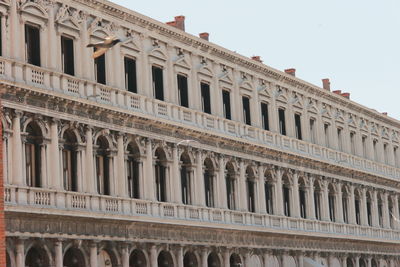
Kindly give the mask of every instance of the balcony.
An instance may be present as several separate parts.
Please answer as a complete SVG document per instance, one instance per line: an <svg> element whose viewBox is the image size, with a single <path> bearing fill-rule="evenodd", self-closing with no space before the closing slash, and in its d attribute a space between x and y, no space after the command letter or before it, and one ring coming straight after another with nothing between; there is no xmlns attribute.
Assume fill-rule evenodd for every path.
<svg viewBox="0 0 400 267"><path fill-rule="evenodd" d="M361 171L396 180L400 179L400 169L345 153L285 136L241 123L214 116L201 112L133 93L116 88L95 83L91 81L81 79L35 66L14 61L0 57L0 79L5 82L12 83L16 82L20 86L27 86L34 90L44 90L57 95L74 100L86 101L96 105L103 105L107 108L110 108L155 120L161 120L182 126L191 127L200 131L207 132L240 141L246 141L252 144L328 163Z"/></svg>
<svg viewBox="0 0 400 267"><path fill-rule="evenodd" d="M59 191L37 188L21 187L5 185L5 211L28 213L42 213L66 216L87 216L105 219L118 219L147 222L154 222L162 217L164 223L182 223L186 225L207 226L222 228L250 229L256 231L260 231L289 234L308 235L312 232L316 235L323 236L358 239L372 239L398 242L400 238L400 231L396 230L313 220L237 211L232 210L185 205L173 203L156 202L137 199L114 197L82 193Z"/></svg>

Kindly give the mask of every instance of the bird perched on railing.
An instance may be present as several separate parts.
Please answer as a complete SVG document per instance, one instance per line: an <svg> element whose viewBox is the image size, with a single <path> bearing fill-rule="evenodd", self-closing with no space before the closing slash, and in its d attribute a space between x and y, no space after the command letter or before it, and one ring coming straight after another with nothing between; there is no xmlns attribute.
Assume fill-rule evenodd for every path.
<svg viewBox="0 0 400 267"><path fill-rule="evenodd" d="M93 47L96 49L92 56L95 59L101 56L107 52L110 49L117 44L121 42L122 41L118 38L113 36L108 36L110 37L106 37L104 41L96 43L92 43L87 45L88 48Z"/></svg>

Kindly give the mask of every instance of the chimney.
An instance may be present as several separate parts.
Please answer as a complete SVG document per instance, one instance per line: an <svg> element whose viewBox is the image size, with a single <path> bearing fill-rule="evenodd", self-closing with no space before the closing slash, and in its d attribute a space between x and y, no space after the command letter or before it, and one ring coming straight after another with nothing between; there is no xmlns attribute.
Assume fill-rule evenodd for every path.
<svg viewBox="0 0 400 267"><path fill-rule="evenodd" d="M344 93L341 94L341 95L346 98L349 99L350 99L350 93L346 92Z"/></svg>
<svg viewBox="0 0 400 267"><path fill-rule="evenodd" d="M296 69L292 68L288 69L286 69L285 72L286 73L293 76L297 76L294 74L296 73Z"/></svg>
<svg viewBox="0 0 400 267"><path fill-rule="evenodd" d="M260 56L252 56L251 59L258 62L262 63L262 61Z"/></svg>
<svg viewBox="0 0 400 267"><path fill-rule="evenodd" d="M326 79L322 79L323 89L330 91L330 82L329 78L324 78Z"/></svg>
<svg viewBox="0 0 400 267"><path fill-rule="evenodd" d="M387 116L388 114L388 112L382 112L383 115Z"/></svg>
<svg viewBox="0 0 400 267"><path fill-rule="evenodd" d="M333 93L340 95L342 94L341 90L334 90Z"/></svg>
<svg viewBox="0 0 400 267"><path fill-rule="evenodd" d="M181 16L183 15L179 16L176 16L174 21L167 22L166 24L174 27L183 31L185 31L185 16Z"/></svg>
<svg viewBox="0 0 400 267"><path fill-rule="evenodd" d="M199 33L199 37L202 39L207 40L205 41L209 41L209 33L205 32L201 33Z"/></svg>

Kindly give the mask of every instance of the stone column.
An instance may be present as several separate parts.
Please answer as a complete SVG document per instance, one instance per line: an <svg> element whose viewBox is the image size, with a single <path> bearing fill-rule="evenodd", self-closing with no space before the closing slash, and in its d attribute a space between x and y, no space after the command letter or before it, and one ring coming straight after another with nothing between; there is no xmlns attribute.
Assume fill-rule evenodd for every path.
<svg viewBox="0 0 400 267"><path fill-rule="evenodd" d="M201 251L201 262L200 267L208 267L208 252L206 248L203 248Z"/></svg>
<svg viewBox="0 0 400 267"><path fill-rule="evenodd" d="M379 217L378 206L377 191L373 191L373 193L372 198L373 196L372 203L372 212L371 210L372 216L372 226L375 227L379 227Z"/></svg>
<svg viewBox="0 0 400 267"><path fill-rule="evenodd" d="M197 155L196 160L196 165L195 174L196 172L195 178L195 182L196 186L191 190L195 192L195 204L201 206L205 206L206 201L205 200L205 188L204 177L203 162L202 151L198 150L196 154Z"/></svg>
<svg viewBox="0 0 400 267"><path fill-rule="evenodd" d="M247 267L251 267L250 263L251 265L250 259L251 261L251 256L249 252L246 252L245 256L244 257L244 266Z"/></svg>
<svg viewBox="0 0 400 267"><path fill-rule="evenodd" d="M290 207L291 209L292 217L299 218L300 218L300 209L299 190L299 186L298 182L299 176L298 172L294 171L294 172L292 175L292 181L291 200Z"/></svg>
<svg viewBox="0 0 400 267"><path fill-rule="evenodd" d="M180 245L176 250L176 251L177 267L184 267L184 261L183 263L184 258L183 253L183 249Z"/></svg>
<svg viewBox="0 0 400 267"><path fill-rule="evenodd" d="M356 255L358 256L355 256L355 260L356 262L355 267L359 267L360 266L359 262L360 264L360 256Z"/></svg>
<svg viewBox="0 0 400 267"><path fill-rule="evenodd" d="M343 216L343 212L342 193L342 186L340 182L337 185L336 189L337 189L335 205L335 209L336 219L337 222L342 223L344 222Z"/></svg>
<svg viewBox="0 0 400 267"><path fill-rule="evenodd" d="M93 242L90 245L90 267L98 267L98 252L97 243Z"/></svg>
<svg viewBox="0 0 400 267"><path fill-rule="evenodd" d="M329 185L328 181L324 180L322 180L322 195L321 202L322 213L322 217L321 217L323 221L330 221L330 217L329 200L329 194L328 185Z"/></svg>
<svg viewBox="0 0 400 267"><path fill-rule="evenodd" d="M25 267L25 253L24 248L25 250L24 244L24 240L22 239L17 239L16 244L16 267Z"/></svg>
<svg viewBox="0 0 400 267"><path fill-rule="evenodd" d="M307 219L312 219L312 220L316 219L315 211L314 196L314 180L315 178L311 176L309 176L308 179L308 196L307 215Z"/></svg>
<svg viewBox="0 0 400 267"><path fill-rule="evenodd" d="M383 227L386 228L390 228L390 216L389 212L388 193L386 192L384 192L383 195L382 211L383 221Z"/></svg>
<svg viewBox="0 0 400 267"><path fill-rule="evenodd" d="M117 167L116 191L118 195L124 197L128 197L127 183L127 179L125 161L125 154L124 137L121 133L117 138L117 158L116 156L117 164L116 163Z"/></svg>
<svg viewBox="0 0 400 267"><path fill-rule="evenodd" d="M54 246L55 244L55 267L63 267L63 250L62 241L60 240L56 240Z"/></svg>
<svg viewBox="0 0 400 267"><path fill-rule="evenodd" d="M86 14L83 23L81 23L80 39L81 47L80 46L82 59L80 62L81 62L82 74L83 78L91 80L94 80L94 71L93 60L91 59L91 55L93 51L92 48L88 48L86 47L89 42L90 35L88 30L88 26L86 22ZM89 95L91 94L90 92Z"/></svg>
<svg viewBox="0 0 400 267"><path fill-rule="evenodd" d="M147 200L153 200L153 202L156 198L155 193L155 181L154 172L153 159L152 144L152 140L150 139L146 139L146 159L144 165L144 172L143 174L146 179L144 197Z"/></svg>
<svg viewBox="0 0 400 267"><path fill-rule="evenodd" d="M155 245L152 245L150 248L150 267L158 267L158 263L157 259L158 255L157 254L157 250Z"/></svg>
<svg viewBox="0 0 400 267"><path fill-rule="evenodd" d="M361 190L362 195L362 199L360 204L361 220L361 225L366 226L368 225L368 217L367 206L366 189L364 186Z"/></svg>
<svg viewBox="0 0 400 267"><path fill-rule="evenodd" d="M180 160L178 157L178 148L175 143L174 145L173 143L172 154L172 172L171 183L173 187L173 189L175 193L171 195L170 201L177 203L182 203L182 190L181 179L180 164Z"/></svg>
<svg viewBox="0 0 400 267"><path fill-rule="evenodd" d="M349 214L348 212L349 219L349 223L352 224L356 224L355 204L354 186L355 185L350 185L350 191L349 208Z"/></svg>
<svg viewBox="0 0 400 267"><path fill-rule="evenodd" d="M347 256L343 256L342 259L342 267L347 267Z"/></svg>
<svg viewBox="0 0 400 267"><path fill-rule="evenodd" d="M265 192L265 182L264 167L261 165L259 165L258 168L258 175L259 173L258 182L258 194L259 196L257 200L258 200L259 205L258 205L260 214L261 213L266 213L266 209Z"/></svg>
<svg viewBox="0 0 400 267"><path fill-rule="evenodd" d="M84 186L84 191L86 192L93 193L97 193L96 186L96 181L94 173L94 162L93 149L92 128L88 127L87 126L86 133L86 176L84 180L86 180L86 182Z"/></svg>
<svg viewBox="0 0 400 267"><path fill-rule="evenodd" d="M370 257L368 257L367 262L367 267L371 267L372 265L372 258Z"/></svg>
<svg viewBox="0 0 400 267"><path fill-rule="evenodd" d="M246 174L246 170L244 162L240 159L239 168L239 173L238 188L236 188L237 191L239 196L237 206L238 209L244 211L248 211L248 195L247 191Z"/></svg>
<svg viewBox="0 0 400 267"><path fill-rule="evenodd" d="M11 183L15 185L25 185L26 182L24 181L22 169L23 169L23 158L22 151L23 151L21 135L21 124L20 119L22 115L22 112L18 111L16 111L13 119L13 123L12 148L13 148L12 152L12 160L13 164L12 165L12 170L13 176L11 180Z"/></svg>
<svg viewBox="0 0 400 267"><path fill-rule="evenodd" d="M396 229L400 229L400 225L399 220L400 220L399 215L399 210L398 195L394 195L393 200L393 212L392 216L394 217L393 219L394 227L392 228Z"/></svg>
<svg viewBox="0 0 400 267"><path fill-rule="evenodd" d="M9 28L11 36L11 43L16 44L14 45L10 45L10 51L11 57L17 60L23 60L21 51L22 53L23 48L22 48L24 44L20 38L22 29L20 21L20 15L17 9L17 1L10 1L11 6L10 7L10 14L9 16L10 20L10 24Z"/></svg>
<svg viewBox="0 0 400 267"><path fill-rule="evenodd" d="M230 253L228 249L224 249L226 250L223 253L223 266L226 267L230 267Z"/></svg>
<svg viewBox="0 0 400 267"><path fill-rule="evenodd" d="M63 187L63 183L62 178L59 174L60 174L60 151L59 146L58 125L58 121L54 119L51 123L50 129L51 141L49 146L50 154L51 155L49 159L50 166L51 184L51 188L60 189L64 188Z"/></svg>
<svg viewBox="0 0 400 267"><path fill-rule="evenodd" d="M279 168L278 168L273 171L273 173L275 182L274 191L275 201L273 202L274 206L274 213L277 215L283 216L284 214L283 199L282 180L283 170L282 170Z"/></svg>
<svg viewBox="0 0 400 267"><path fill-rule="evenodd" d="M218 181L218 187L219 187L217 192L219 192L219 193L215 195L217 196L219 200L218 207L221 208L227 208L227 195L226 186L225 167L225 161L223 156L221 155L220 154L219 161L219 169L218 176L219 174Z"/></svg>
<svg viewBox="0 0 400 267"><path fill-rule="evenodd" d="M304 252L300 252L298 256L298 267L304 267Z"/></svg>
<svg viewBox="0 0 400 267"><path fill-rule="evenodd" d="M129 250L129 246L128 244L124 244L122 247L122 267L129 267L129 261L130 255Z"/></svg>

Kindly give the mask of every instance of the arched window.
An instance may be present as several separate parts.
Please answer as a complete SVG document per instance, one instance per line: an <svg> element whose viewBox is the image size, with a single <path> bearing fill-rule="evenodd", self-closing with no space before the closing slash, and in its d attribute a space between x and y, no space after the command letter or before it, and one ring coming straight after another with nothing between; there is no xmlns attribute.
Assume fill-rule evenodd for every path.
<svg viewBox="0 0 400 267"><path fill-rule="evenodd" d="M347 267L354 267L354 264L352 259L351 258L347 258L346 263Z"/></svg>
<svg viewBox="0 0 400 267"><path fill-rule="evenodd" d="M77 170L77 139L75 134L72 130L68 130L64 132L63 138L62 159L63 181L64 189L68 191L74 191L74 192L78 191Z"/></svg>
<svg viewBox="0 0 400 267"><path fill-rule="evenodd" d="M209 254L207 260L208 267L221 267L221 263L217 253L213 252Z"/></svg>
<svg viewBox="0 0 400 267"><path fill-rule="evenodd" d="M192 182L193 182L191 178L191 164L190 157L185 153L184 152L181 156L180 161L181 187L182 203L188 205L192 204Z"/></svg>
<svg viewBox="0 0 400 267"><path fill-rule="evenodd" d="M193 252L186 252L184 256L184 267L195 267L199 266L196 256Z"/></svg>
<svg viewBox="0 0 400 267"><path fill-rule="evenodd" d="M104 195L110 195L110 167L109 150L109 146L108 142L106 138L101 136L97 139L96 146L96 152L95 159L96 167L97 189L98 193Z"/></svg>
<svg viewBox="0 0 400 267"><path fill-rule="evenodd" d="M26 178L26 182L27 186L34 187L42 187L42 155L45 156L42 152L43 136L42 132L39 126L34 122L30 122L26 128L27 138L26 136L25 151L25 158Z"/></svg>
<svg viewBox="0 0 400 267"><path fill-rule="evenodd" d="M274 214L274 207L273 209L274 203L273 204L274 194L274 190L273 179L271 175L270 171L267 170L265 174L264 188L265 192L265 196L266 212L269 214Z"/></svg>
<svg viewBox="0 0 400 267"><path fill-rule="evenodd" d="M291 217L291 203L290 205L291 199L291 195L290 182L288 177L285 173L282 178L282 183L283 209L284 215L289 217L290 215Z"/></svg>
<svg viewBox="0 0 400 267"><path fill-rule="evenodd" d="M371 262L371 267L378 267L378 264L376 260L374 259L372 259Z"/></svg>
<svg viewBox="0 0 400 267"><path fill-rule="evenodd" d="M329 215L330 219L332 222L336 221L336 213L335 209L336 207L335 203L336 199L336 195L335 190L332 184L331 183L328 187L328 197L329 211Z"/></svg>
<svg viewBox="0 0 400 267"><path fill-rule="evenodd" d="M254 173L251 167L248 167L246 170L246 175L247 193L248 207L248 211L252 212L256 212L256 182Z"/></svg>
<svg viewBox="0 0 400 267"><path fill-rule="evenodd" d="M135 251L134 249L130 255L129 262L129 267L145 267L147 266L147 262L146 258L144 254L141 250L135 249Z"/></svg>
<svg viewBox="0 0 400 267"><path fill-rule="evenodd" d="M226 183L227 201L228 209L232 209L232 210L236 209L236 188L235 184L236 182L235 175L235 171L233 165L230 163L229 162L226 166Z"/></svg>
<svg viewBox="0 0 400 267"><path fill-rule="evenodd" d="M321 220L322 218L322 214L321 203L322 191L320 186L319 181L316 180L314 183L314 200L315 216L317 220Z"/></svg>
<svg viewBox="0 0 400 267"><path fill-rule="evenodd" d="M383 227L383 203L380 193L378 196L378 218L379 226L382 227Z"/></svg>
<svg viewBox="0 0 400 267"><path fill-rule="evenodd" d="M212 161L208 158L204 161L204 178L205 194L205 198L206 206L209 207L215 207L214 180L214 174L215 172Z"/></svg>
<svg viewBox="0 0 400 267"><path fill-rule="evenodd" d="M356 224L360 225L361 223L361 211L360 213L361 207L361 196L359 191L357 190L356 189L354 193L355 201L355 210Z"/></svg>
<svg viewBox="0 0 400 267"><path fill-rule="evenodd" d="M367 192L366 196L366 200L367 216L367 222L369 226L372 226L372 199L373 199L370 193L368 192Z"/></svg>
<svg viewBox="0 0 400 267"><path fill-rule="evenodd" d="M84 258L84 256L80 250L76 248L69 248L66 252L64 256L63 262L63 266L66 267L84 267L86 266Z"/></svg>
<svg viewBox="0 0 400 267"><path fill-rule="evenodd" d="M359 260L359 267L367 267L367 263L365 259L361 258Z"/></svg>
<svg viewBox="0 0 400 267"><path fill-rule="evenodd" d="M303 177L302 176L299 180L299 198L300 214L301 218L307 218L307 195L306 184Z"/></svg>
<svg viewBox="0 0 400 267"><path fill-rule="evenodd" d="M165 153L161 148L157 148L156 152L155 153L155 173L156 193L156 197L157 201L164 202L168 201L167 200L166 181L166 157Z"/></svg>
<svg viewBox="0 0 400 267"><path fill-rule="evenodd" d="M389 196L388 203L388 211L390 228L393 228L394 223L393 212L394 211L393 208L393 203L391 198Z"/></svg>
<svg viewBox="0 0 400 267"><path fill-rule="evenodd" d="M238 254L232 254L230 257L230 267L239 267L243 265L240 257Z"/></svg>
<svg viewBox="0 0 400 267"><path fill-rule="evenodd" d="M126 164L127 176L128 194L130 198L134 198L139 199L140 197L140 192L139 171L139 162L140 154L139 149L136 144L133 143L129 143L127 150Z"/></svg>
<svg viewBox="0 0 400 267"><path fill-rule="evenodd" d="M104 249L103 249L98 252L97 261L97 267L111 267L116 266L118 265L117 260L114 254Z"/></svg>
<svg viewBox="0 0 400 267"><path fill-rule="evenodd" d="M25 262L25 266L28 267L45 267L50 266L49 264L49 260L45 250L41 248L36 247L31 247L26 255Z"/></svg>
<svg viewBox="0 0 400 267"><path fill-rule="evenodd" d="M159 254L158 259L158 267L169 267L174 266L173 260L171 254L169 252L165 251L161 251Z"/></svg>

